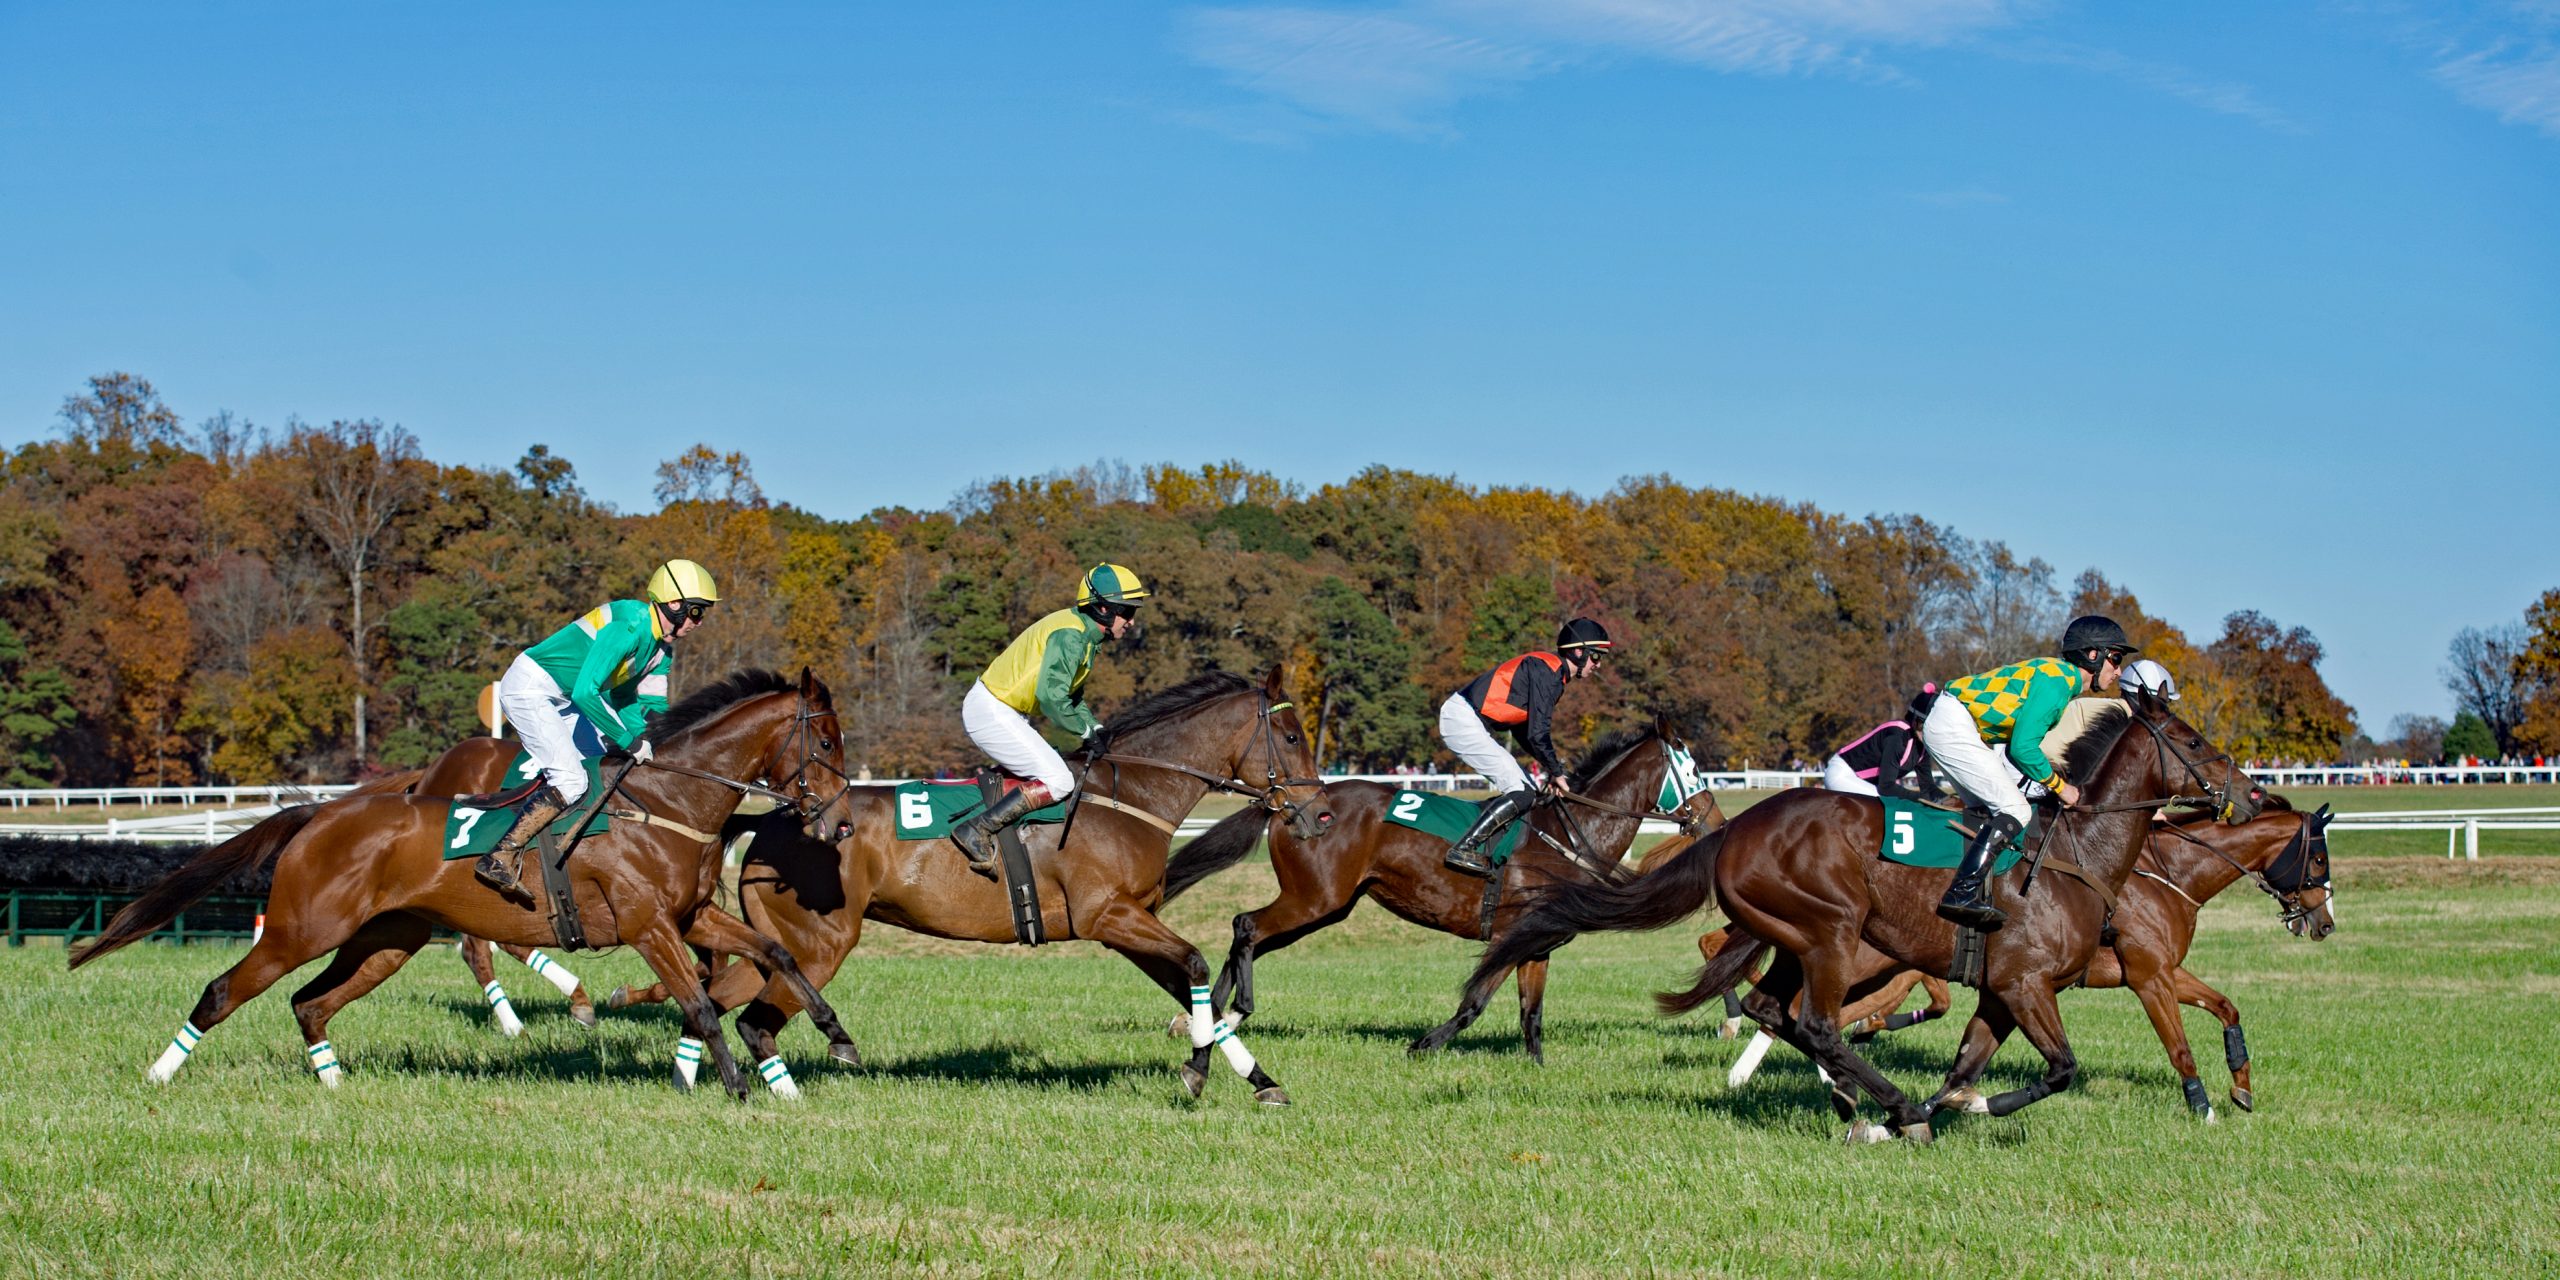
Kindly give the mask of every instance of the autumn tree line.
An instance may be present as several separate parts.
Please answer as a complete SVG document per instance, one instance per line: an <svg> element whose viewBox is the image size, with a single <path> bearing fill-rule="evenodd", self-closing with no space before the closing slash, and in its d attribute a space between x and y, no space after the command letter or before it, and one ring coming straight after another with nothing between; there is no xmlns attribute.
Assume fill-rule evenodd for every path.
<svg viewBox="0 0 2560 1280"><path fill-rule="evenodd" d="M1806 504L1640 475L1594 498L1374 467L1317 489L1230 463L1190 469L1105 463L1047 476L990 478L937 509L886 508L845 520L768 501L745 454L700 445L658 466L654 511L621 513L585 494L570 460L538 444L505 469L435 463L401 427L365 420L261 428L220 413L188 425L143 379L118 372L67 398L53 429L0 463L0 786L328 781L420 763L479 727L474 699L518 651L604 599L635 594L657 560L688 555L716 573L725 602L678 654L678 687L748 665L815 669L837 692L852 761L883 775L924 773L969 762L955 710L967 683L1021 626L1069 601L1079 569L1103 559L1135 567L1155 589L1140 637L1100 662L1088 694L1100 710L1208 667L1283 670L1329 765L1373 769L1433 760L1435 703L1487 664L1550 640L1562 617L1591 614L1621 641L1611 669L1567 698L1559 736L1573 740L1666 713L1710 763L1811 761L1900 707L1917 686L2049 649L2069 615L2106 611L2181 678L2188 716L2242 757L2327 760L2370 745L2318 673L2321 645L2308 631L2244 610L2201 641L2146 613L2131 593L2092 568L2064 588L2050 564L1912 515L1843 516ZM2558 592L2538 606L2547 665ZM2516 734L2560 729L2547 720L2516 713Z"/></svg>

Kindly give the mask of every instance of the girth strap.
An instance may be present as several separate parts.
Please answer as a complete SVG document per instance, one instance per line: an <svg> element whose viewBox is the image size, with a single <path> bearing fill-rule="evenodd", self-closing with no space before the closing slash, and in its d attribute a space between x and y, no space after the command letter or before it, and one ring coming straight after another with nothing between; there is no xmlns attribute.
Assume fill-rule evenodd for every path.
<svg viewBox="0 0 2560 1280"><path fill-rule="evenodd" d="M716 833L707 833L667 818L633 809L613 808L605 811L609 817L618 820L639 822L673 832L703 844L717 843L718 837Z"/></svg>
<svg viewBox="0 0 2560 1280"><path fill-rule="evenodd" d="M1131 815L1145 822L1170 836L1177 834L1178 824L1163 818L1130 804L1103 795L1080 791L1081 802L1096 805Z"/></svg>

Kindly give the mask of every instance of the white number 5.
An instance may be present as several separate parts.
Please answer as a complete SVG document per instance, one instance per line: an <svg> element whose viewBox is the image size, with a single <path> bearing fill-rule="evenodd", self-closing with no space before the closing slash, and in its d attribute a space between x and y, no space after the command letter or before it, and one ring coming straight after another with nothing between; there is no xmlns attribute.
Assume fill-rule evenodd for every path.
<svg viewBox="0 0 2560 1280"><path fill-rule="evenodd" d="M1909 855L1916 845L1916 832L1914 828L1912 815L1906 812L1897 812L1892 815L1891 850L1898 855Z"/></svg>

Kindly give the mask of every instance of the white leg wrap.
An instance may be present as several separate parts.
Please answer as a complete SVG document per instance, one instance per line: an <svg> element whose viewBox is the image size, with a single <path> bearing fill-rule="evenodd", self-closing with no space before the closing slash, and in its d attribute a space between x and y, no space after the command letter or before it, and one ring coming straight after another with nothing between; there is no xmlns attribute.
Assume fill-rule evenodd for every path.
<svg viewBox="0 0 2560 1280"><path fill-rule="evenodd" d="M798 1099L801 1094L787 1066L778 1055L761 1061L756 1068L777 1098Z"/></svg>
<svg viewBox="0 0 2560 1280"><path fill-rule="evenodd" d="M695 1085L705 1047L704 1042L690 1035L679 1039L676 1051L676 1072L684 1087L690 1089Z"/></svg>
<svg viewBox="0 0 2560 1280"><path fill-rule="evenodd" d="M1836 1083L1826 1070L1817 1062L1816 1067L1818 1077L1827 1087Z"/></svg>
<svg viewBox="0 0 2560 1280"><path fill-rule="evenodd" d="M1740 1088L1750 1080L1775 1042L1773 1037L1764 1030L1756 1032L1740 1057L1728 1073L1728 1088Z"/></svg>
<svg viewBox="0 0 2560 1280"><path fill-rule="evenodd" d="M502 1033L511 1038L521 1034L522 1024L501 984L493 979L484 985L484 994L492 1010L495 1023Z"/></svg>
<svg viewBox="0 0 2560 1280"><path fill-rule="evenodd" d="M322 1040L310 1046L307 1051L310 1063L322 1084L335 1089L341 1083L342 1071L330 1041Z"/></svg>
<svg viewBox="0 0 2560 1280"><path fill-rule="evenodd" d="M1194 1049L1205 1048L1212 1043L1217 1028L1212 1019L1210 1005L1211 987L1195 985L1191 989L1191 1012L1188 1019L1188 1031Z"/></svg>
<svg viewBox="0 0 2560 1280"><path fill-rule="evenodd" d="M1232 1019L1218 1021L1210 1039L1221 1051L1231 1068L1241 1077L1249 1078L1256 1066L1255 1060L1236 1035Z"/></svg>
<svg viewBox="0 0 2560 1280"><path fill-rule="evenodd" d="M148 1071L147 1076L154 1083L167 1084L185 1063L203 1034L190 1022L184 1024L168 1046Z"/></svg>
<svg viewBox="0 0 2560 1280"><path fill-rule="evenodd" d="M542 951L537 949L531 952L526 961L528 967L555 986L564 996L572 996L579 985L579 978Z"/></svg>

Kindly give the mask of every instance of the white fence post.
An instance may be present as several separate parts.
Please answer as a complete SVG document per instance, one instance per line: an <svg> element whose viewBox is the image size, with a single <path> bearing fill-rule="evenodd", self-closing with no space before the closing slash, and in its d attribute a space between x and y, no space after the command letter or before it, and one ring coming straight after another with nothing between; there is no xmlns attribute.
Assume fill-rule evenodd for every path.
<svg viewBox="0 0 2560 1280"><path fill-rule="evenodd" d="M2479 856L2479 824L2477 818L2465 822L2465 844L2467 860L2476 861Z"/></svg>

